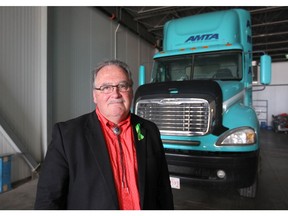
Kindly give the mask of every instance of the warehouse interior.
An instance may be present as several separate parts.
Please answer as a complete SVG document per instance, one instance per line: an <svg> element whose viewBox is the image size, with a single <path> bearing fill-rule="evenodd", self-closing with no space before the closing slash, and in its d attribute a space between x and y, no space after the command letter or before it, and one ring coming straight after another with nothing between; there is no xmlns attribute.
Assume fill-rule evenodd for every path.
<svg viewBox="0 0 288 216"><path fill-rule="evenodd" d="M169 20L207 12L237 8L243 8L251 12L253 38L253 60L258 64L261 52L269 54L272 60L272 80L270 85L262 86L256 79L253 85L253 102L261 127L260 135L261 145L261 166L258 193L255 199L239 197L237 191L227 188L207 188L185 185L179 190L173 189L176 210L288 210L287 166L288 154L288 134L284 131L276 131L272 116L288 114L288 75L287 71L288 65L288 6L240 6L236 7L210 6L177 6L166 6L68 7L28 7L20 7L0 6L0 98L0 157L6 160L7 156L11 166L10 187L0 191L0 210L28 210L33 208L39 172L51 138L52 127L56 122L68 120L94 110L95 106L92 99L91 71L102 59L117 58L128 63L132 69L134 82L133 91L137 90L138 66L144 63L149 70L152 66L153 55L162 49L163 31L164 23ZM146 77L150 77L148 69Z"/></svg>

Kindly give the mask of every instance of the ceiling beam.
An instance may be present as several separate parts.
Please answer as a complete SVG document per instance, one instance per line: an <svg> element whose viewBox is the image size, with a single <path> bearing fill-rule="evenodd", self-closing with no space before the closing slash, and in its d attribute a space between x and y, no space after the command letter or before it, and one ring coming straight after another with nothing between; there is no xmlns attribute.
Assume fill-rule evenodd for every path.
<svg viewBox="0 0 288 216"><path fill-rule="evenodd" d="M252 28L255 27L253 28L258 27L265 26L265 27L269 25L284 24L288 23L288 20L282 20L280 21L268 22L257 24L252 24Z"/></svg>
<svg viewBox="0 0 288 216"><path fill-rule="evenodd" d="M170 7L166 10L151 14L147 13L148 14L143 14L139 15L138 13L137 17L134 18L135 21L139 21L145 19L163 15L168 14L167 11L168 10L173 11L171 10L175 9L175 13L176 11L179 12L180 12L193 9L194 8L196 7L184 7L182 8L176 7ZM177 8L176 10L175 8Z"/></svg>
<svg viewBox="0 0 288 216"><path fill-rule="evenodd" d="M288 40L284 40L286 41L275 41L271 42L259 43L253 43L253 45L254 47L259 46L265 46L270 45L268 46L273 45L284 44L288 44Z"/></svg>
<svg viewBox="0 0 288 216"><path fill-rule="evenodd" d="M282 9L284 7L279 6L275 6L273 7L267 6L266 8L262 8L251 10L248 11L253 15L253 14L257 14L267 12L269 12Z"/></svg>
<svg viewBox="0 0 288 216"><path fill-rule="evenodd" d="M263 49L258 49L259 51L263 50L264 51L271 51L269 52L276 51L280 51L287 50L288 53L288 47L280 47L282 48L277 48Z"/></svg>
<svg viewBox="0 0 288 216"><path fill-rule="evenodd" d="M252 35L252 38L267 37L278 35L281 35L288 34L288 31L284 31L286 32L281 32L267 33L255 35Z"/></svg>
<svg viewBox="0 0 288 216"><path fill-rule="evenodd" d="M152 12L153 13L164 11L167 11L167 9L175 8L175 6L161 6L163 7L159 7L153 8L155 7L145 10L141 10L137 12L137 14L142 15L148 14L149 16Z"/></svg>

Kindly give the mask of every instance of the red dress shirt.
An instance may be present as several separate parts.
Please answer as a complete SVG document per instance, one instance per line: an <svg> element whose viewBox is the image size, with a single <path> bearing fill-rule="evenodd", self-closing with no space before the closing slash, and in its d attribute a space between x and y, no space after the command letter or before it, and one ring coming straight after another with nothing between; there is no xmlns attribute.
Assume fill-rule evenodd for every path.
<svg viewBox="0 0 288 216"><path fill-rule="evenodd" d="M138 186L138 172L136 152L134 144L133 133L130 118L130 114L128 118L116 125L108 120L103 116L96 107L96 113L100 121L107 147L110 156L110 160L112 167L113 175L118 198L119 206L121 210L140 210L140 202ZM121 134L117 135L113 132L113 128L116 126L120 129L120 133Z"/></svg>

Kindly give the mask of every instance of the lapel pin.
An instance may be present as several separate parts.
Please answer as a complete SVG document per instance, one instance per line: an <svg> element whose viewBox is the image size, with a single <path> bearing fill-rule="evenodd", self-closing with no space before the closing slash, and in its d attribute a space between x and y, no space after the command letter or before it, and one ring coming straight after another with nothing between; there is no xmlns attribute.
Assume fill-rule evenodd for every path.
<svg viewBox="0 0 288 216"><path fill-rule="evenodd" d="M143 138L144 140L144 136L145 135L141 134L140 123L139 123L135 126L138 138L138 141L142 140Z"/></svg>

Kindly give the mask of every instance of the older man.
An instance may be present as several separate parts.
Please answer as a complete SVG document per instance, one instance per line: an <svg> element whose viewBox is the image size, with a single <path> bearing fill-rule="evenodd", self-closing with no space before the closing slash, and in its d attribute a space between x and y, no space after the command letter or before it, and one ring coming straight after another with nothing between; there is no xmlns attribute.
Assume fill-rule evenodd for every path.
<svg viewBox="0 0 288 216"><path fill-rule="evenodd" d="M116 60L102 62L93 72L93 98L96 105L96 110L90 113L68 121L55 124L51 142L40 174L35 205L35 209L121 209L125 210L154 209L174 209L167 165L159 131L155 124L130 113L130 109L133 97L131 73L127 65L123 62Z"/></svg>

